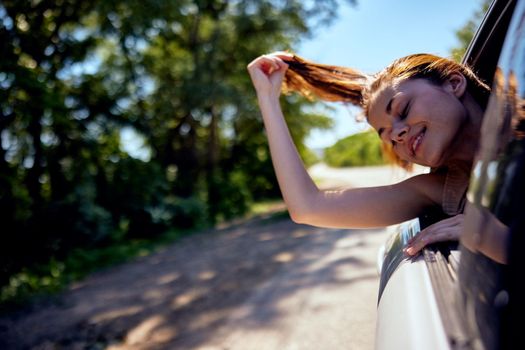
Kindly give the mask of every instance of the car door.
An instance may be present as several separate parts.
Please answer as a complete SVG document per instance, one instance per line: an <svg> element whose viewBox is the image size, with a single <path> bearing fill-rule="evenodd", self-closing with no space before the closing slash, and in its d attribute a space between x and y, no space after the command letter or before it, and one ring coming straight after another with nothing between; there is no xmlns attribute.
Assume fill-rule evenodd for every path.
<svg viewBox="0 0 525 350"><path fill-rule="evenodd" d="M480 146L471 177L464 225L461 240L461 259L458 278L459 291L457 303L466 327L470 349L523 349L522 324L525 292L522 281L525 269L525 256L522 249L525 231L525 1L516 1L512 17L493 77L492 91L483 122Z"/></svg>
<svg viewBox="0 0 525 350"><path fill-rule="evenodd" d="M384 255L379 294L376 340L376 349L494 349L521 348L519 321L524 313L523 301L524 291L519 282L522 277L525 257L521 249L525 231L524 193L525 167L524 143L525 128L525 1L497 0L492 3L465 56L464 63L469 64L480 77L494 87L486 107L479 150L469 188L467 208L461 242L459 249L452 244L440 244L425 248L419 257L409 260L402 254L402 248L419 227L427 225L441 216L432 214L401 225L388 244ZM495 257L489 252L496 244L484 248L483 239L490 236L497 242L503 242L505 260Z"/></svg>

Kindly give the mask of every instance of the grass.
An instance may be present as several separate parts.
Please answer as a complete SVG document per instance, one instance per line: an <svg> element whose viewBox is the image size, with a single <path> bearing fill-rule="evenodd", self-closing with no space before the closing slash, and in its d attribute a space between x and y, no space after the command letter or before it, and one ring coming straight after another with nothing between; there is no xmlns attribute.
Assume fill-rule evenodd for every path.
<svg viewBox="0 0 525 350"><path fill-rule="evenodd" d="M283 211L285 210L284 206L284 202L281 200L267 200L269 201L264 201L256 203L253 204L251 209L250 211L250 215L257 215L268 214L277 211Z"/></svg>
<svg viewBox="0 0 525 350"><path fill-rule="evenodd" d="M73 282L77 281L96 271L129 261L142 256L147 256L159 248L177 241L181 237L201 230L195 229L186 231L176 230L171 230L153 239L138 239L124 240L109 246L89 249L78 248L70 252L64 260L58 260L53 258L43 264L25 269L11 277L8 284L0 288L0 312L8 312L26 305L32 300L45 298L63 290ZM248 214L242 220L262 219L270 222L287 217L288 214L281 200L271 200L254 204Z"/></svg>
<svg viewBox="0 0 525 350"><path fill-rule="evenodd" d="M25 269L11 277L8 284L0 289L0 312L9 311L27 304L31 299L47 297L62 290L71 283L79 280L96 271L128 261L138 257L148 255L160 247L175 241L184 235L191 233L191 231L183 231L171 230L159 237L151 240L143 239L126 240L109 246L90 249L78 248L70 252L64 260L51 259L46 263Z"/></svg>

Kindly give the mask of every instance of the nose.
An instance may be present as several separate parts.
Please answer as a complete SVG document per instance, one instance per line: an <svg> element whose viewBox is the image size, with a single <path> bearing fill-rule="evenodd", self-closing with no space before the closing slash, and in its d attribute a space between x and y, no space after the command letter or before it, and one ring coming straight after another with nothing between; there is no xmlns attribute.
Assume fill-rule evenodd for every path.
<svg viewBox="0 0 525 350"><path fill-rule="evenodd" d="M406 124L396 124L395 126L394 124L391 134L391 140L396 142L399 143L405 142L408 134L409 128Z"/></svg>

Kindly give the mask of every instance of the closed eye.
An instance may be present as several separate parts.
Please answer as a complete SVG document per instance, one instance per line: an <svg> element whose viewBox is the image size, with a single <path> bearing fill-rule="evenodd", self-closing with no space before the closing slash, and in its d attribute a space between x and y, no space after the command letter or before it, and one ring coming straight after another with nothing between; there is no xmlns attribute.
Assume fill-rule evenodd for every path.
<svg viewBox="0 0 525 350"><path fill-rule="evenodd" d="M399 119L402 120L406 119L408 115L409 111L410 103L407 103L405 106L405 107L399 116Z"/></svg>

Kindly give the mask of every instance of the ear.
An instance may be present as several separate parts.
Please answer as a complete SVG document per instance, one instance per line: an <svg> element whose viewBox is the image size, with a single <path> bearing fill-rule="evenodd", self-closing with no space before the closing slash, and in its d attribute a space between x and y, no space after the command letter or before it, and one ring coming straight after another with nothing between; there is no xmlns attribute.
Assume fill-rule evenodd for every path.
<svg viewBox="0 0 525 350"><path fill-rule="evenodd" d="M464 75L458 72L453 72L455 73L451 73L445 82L445 88L455 95L456 97L461 98L465 93L467 89L467 81Z"/></svg>

